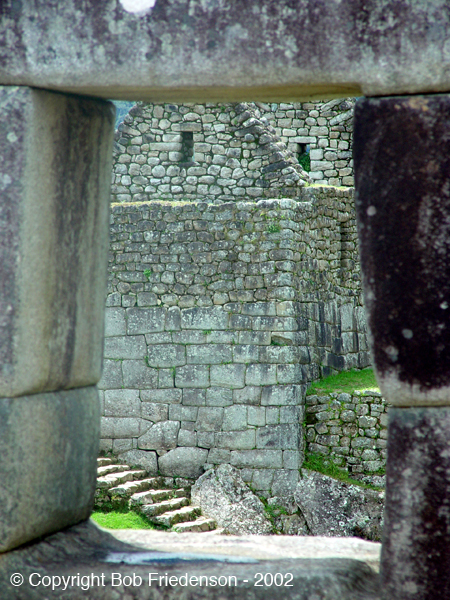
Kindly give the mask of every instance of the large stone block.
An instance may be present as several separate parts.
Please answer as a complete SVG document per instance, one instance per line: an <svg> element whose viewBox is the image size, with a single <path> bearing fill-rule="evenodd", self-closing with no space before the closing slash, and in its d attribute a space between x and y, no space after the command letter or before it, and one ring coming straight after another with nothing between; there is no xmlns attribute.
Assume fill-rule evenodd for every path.
<svg viewBox="0 0 450 600"><path fill-rule="evenodd" d="M139 396L139 390L133 389L114 389L104 391L105 399L105 417L141 417L141 404Z"/></svg>
<svg viewBox="0 0 450 600"><path fill-rule="evenodd" d="M381 565L381 580L386 591L386 598L393 597L403 600L419 600L431 598L446 598L450 596L449 550L450 542L450 407L423 407L401 408L394 407L389 410L388 457L386 479L386 496L385 521Z"/></svg>
<svg viewBox="0 0 450 600"><path fill-rule="evenodd" d="M138 360L123 360L122 365L123 379L124 385L128 388L136 388L140 389L157 388L158 384L158 369L148 367L144 361Z"/></svg>
<svg viewBox="0 0 450 600"><path fill-rule="evenodd" d="M199 477L203 472L203 466L206 462L208 455L208 449L189 447L178 447L159 458L158 463L159 469L162 474L166 476L178 477L195 478Z"/></svg>
<svg viewBox="0 0 450 600"><path fill-rule="evenodd" d="M0 35L5 38L2 57L1 83L51 87L60 91L117 98L139 97L154 102L172 100L175 88L178 101L205 101L219 98L237 101L253 94L271 103L272 99L361 95L371 96L446 91L450 88L450 59L446 51L450 27L445 17L430 35L438 16L446 15L446 0L424 0L417 4L374 4L368 17L358 0L334 1L327 10L316 0L294 6L287 0L275 4L267 0L254 4L232 5L203 4L194 10L186 0L160 5L155 2L119 2L112 11L110 4L85 4L77 27L72 27L80 6L75 0L68 0L62 4L44 3L39 5L40 36L36 36L35 5L10 3L5 5L0 24ZM177 18L189 11L189 30L180 29ZM311 128L310 135L320 135L328 129L320 126ZM278 23L285 33L282 37L271 23ZM222 32L213 45L213 32ZM323 40L327 41L327 52L323 53ZM35 45L32 52L26 45Z"/></svg>
<svg viewBox="0 0 450 600"><path fill-rule="evenodd" d="M98 389L103 390L121 388L123 387L122 365L121 361L104 359L103 366L102 376L98 384Z"/></svg>
<svg viewBox="0 0 450 600"><path fill-rule="evenodd" d="M248 450L232 450L230 463L238 468L282 468L282 450L258 450L250 449Z"/></svg>
<svg viewBox="0 0 450 600"><path fill-rule="evenodd" d="M191 365L187 366L176 368L175 375L175 386L181 388L205 388L209 386L209 367L201 365Z"/></svg>
<svg viewBox="0 0 450 600"><path fill-rule="evenodd" d="M300 428L299 424L279 424L275 425L268 425L264 427L261 427L256 430L256 448L267 448L289 450L298 449L301 442L300 439Z"/></svg>
<svg viewBox="0 0 450 600"><path fill-rule="evenodd" d="M272 534L272 526L265 512L263 503L250 489L243 481L238 470L230 465L224 464L207 472L198 479L192 489L192 501L202 509L202 514L215 519L219 526L224 529L226 534Z"/></svg>
<svg viewBox="0 0 450 600"><path fill-rule="evenodd" d="M102 346L108 241L108 201L114 110L111 104L86 98L79 98L21 87L17 88L0 88L0 102L2 117L0 124L0 191L1 195L0 218L0 346L0 396L10 397L60 389L87 386L97 383L101 374Z"/></svg>
<svg viewBox="0 0 450 600"><path fill-rule="evenodd" d="M98 453L99 421L99 409L98 394L95 386L78 389L11 398L0 398L0 553L39 537L59 530L88 518L93 505L96 476L96 460Z"/></svg>
<svg viewBox="0 0 450 600"><path fill-rule="evenodd" d="M3 600L43 600L52 597L67 600L86 600L88 591L81 585L68 586L64 591L64 581L81 581L91 584L90 596L98 600L111 600L111 595L139 600L149 599L148 586L150 552L160 552L160 563L154 556L151 566L163 574L169 570L174 579L165 591L164 600L179 600L181 585L187 597L220 600L230 597L229 588L233 588L233 599L274 600L286 600L286 586L254 586L262 573L283 574L283 583L292 585L288 596L294 600L311 600L315 597L324 600L379 600L380 594L377 570L379 559L380 544L353 538L324 538L291 536L256 536L232 539L228 536L206 536L202 533L187 533L180 535L159 531L117 530L113 533L100 530L93 522L86 522L57 533L36 544L32 544L4 554L0 558L0 586ZM11 585L11 576L14 572L22 574L25 583L19 587ZM47 587L30 585L30 577L32 583L60 583L53 593ZM207 578L202 581L214 583L200 587L197 575ZM223 577L219 585L213 585L219 577ZM113 593L111 585L113 577L115 583ZM219 555L229 555L224 561ZM70 561L60 559L70 555ZM80 579L86 572L86 580ZM89 572L84 571L89 563Z"/></svg>
<svg viewBox="0 0 450 600"><path fill-rule="evenodd" d="M148 346L148 364L152 367L165 368L170 368L178 366L182 366L186 364L186 351L184 345L164 344Z"/></svg>
<svg viewBox="0 0 450 600"><path fill-rule="evenodd" d="M105 310L105 337L120 336L126 335L126 322L125 309L118 307L107 307Z"/></svg>
<svg viewBox="0 0 450 600"><path fill-rule="evenodd" d="M164 421L155 424L143 435L138 438L138 448L141 449L155 450L159 452L165 452L176 447L178 432L180 428L180 423L177 421Z"/></svg>
<svg viewBox="0 0 450 600"><path fill-rule="evenodd" d="M235 363L233 364L211 365L211 385L233 389L242 388L244 387L245 375L246 368L244 364Z"/></svg>
<svg viewBox="0 0 450 600"><path fill-rule="evenodd" d="M450 95L367 99L357 103L355 111L355 167L357 190L355 201L359 223L360 246L366 309L371 335L373 356L380 386L384 396L391 404L402 406L450 405L450 329L449 322L450 272L449 247L450 195L447 190L450 167Z"/></svg>

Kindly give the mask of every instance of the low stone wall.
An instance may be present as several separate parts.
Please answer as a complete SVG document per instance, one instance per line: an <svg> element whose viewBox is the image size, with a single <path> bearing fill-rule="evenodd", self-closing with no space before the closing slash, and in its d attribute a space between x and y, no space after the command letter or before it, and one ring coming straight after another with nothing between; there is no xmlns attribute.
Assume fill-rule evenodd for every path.
<svg viewBox="0 0 450 600"><path fill-rule="evenodd" d="M337 464L346 468L354 477L359 478L363 475L370 475L385 468L386 462L388 405L379 392L371 391L356 391L351 394L345 393L333 393L325 395L310 394L306 396L306 447L308 452L328 456Z"/></svg>
<svg viewBox="0 0 450 600"><path fill-rule="evenodd" d="M198 203L158 203L118 204L112 206L110 267L108 288L103 376L99 386L103 405L102 450L122 454L135 449L154 457L154 464L165 476L197 476L203 468L227 462L241 469L243 478L262 494L278 496L288 483L295 485L303 458L304 397L307 383L321 375L369 364L364 313L362 306L356 243L351 238L356 235L351 190L309 188L301 203L290 199L218 204Z"/></svg>

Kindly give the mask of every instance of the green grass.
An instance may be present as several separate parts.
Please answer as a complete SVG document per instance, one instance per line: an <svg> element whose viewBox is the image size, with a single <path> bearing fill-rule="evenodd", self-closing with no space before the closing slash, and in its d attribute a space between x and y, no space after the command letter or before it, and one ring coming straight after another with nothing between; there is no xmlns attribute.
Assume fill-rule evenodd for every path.
<svg viewBox="0 0 450 600"><path fill-rule="evenodd" d="M333 392L340 393L351 393L357 390L369 390L380 391L374 375L373 369L365 369L360 371L352 370L342 372L336 375L332 375L312 383L306 394L319 393L329 393Z"/></svg>
<svg viewBox="0 0 450 600"><path fill-rule="evenodd" d="M310 153L304 153L298 157L298 161L299 163L307 173L311 171Z"/></svg>
<svg viewBox="0 0 450 600"><path fill-rule="evenodd" d="M380 490L381 488L368 484L363 483L360 481L353 479L349 476L348 472L340 468L329 458L316 454L306 454L304 463L303 463L302 468L318 472L346 483L356 485L368 489ZM378 472L372 474L377 475L383 475L385 470L381 470Z"/></svg>
<svg viewBox="0 0 450 600"><path fill-rule="evenodd" d="M96 512L92 513L91 517L99 526L109 529L153 529L157 528L144 517L134 512L123 512L113 511L111 512Z"/></svg>

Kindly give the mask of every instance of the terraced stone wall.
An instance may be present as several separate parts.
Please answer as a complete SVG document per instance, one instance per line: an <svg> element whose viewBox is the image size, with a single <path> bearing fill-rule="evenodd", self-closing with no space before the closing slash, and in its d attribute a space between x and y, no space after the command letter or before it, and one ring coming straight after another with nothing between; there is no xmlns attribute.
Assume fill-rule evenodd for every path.
<svg viewBox="0 0 450 600"><path fill-rule="evenodd" d="M388 404L378 391L358 391L351 393L335 393L324 395L311 394L306 396L306 431L307 451L329 457L338 465L344 467L355 477L372 482L374 474L385 468L386 462Z"/></svg>
<svg viewBox="0 0 450 600"><path fill-rule="evenodd" d="M229 463L241 469L245 480L263 493L274 495L296 480L303 457L303 431L305 391L308 382L320 375L369 364L364 313L362 306L353 207L353 191L328 188L307 188L300 202L290 199L214 204L203 202L114 204L111 219L111 245L103 377L99 385L103 404L102 450L124 455L131 451L152 454L163 475L195 476L209 465Z"/></svg>

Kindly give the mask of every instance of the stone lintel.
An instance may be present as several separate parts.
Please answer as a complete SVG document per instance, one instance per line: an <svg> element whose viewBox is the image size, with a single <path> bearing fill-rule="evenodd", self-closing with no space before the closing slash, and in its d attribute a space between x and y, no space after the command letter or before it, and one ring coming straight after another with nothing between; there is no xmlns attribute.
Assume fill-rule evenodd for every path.
<svg viewBox="0 0 450 600"><path fill-rule="evenodd" d="M422 0L416 3L373 1L368 11L364 0L304 0L293 3L289 0L227 3L162 0L134 3L125 1L86 2L80 10L77 0L63 2L38 0L33 3L5 3L0 20L0 36L6 40L1 50L0 83L8 85L21 84L107 98L139 99L153 101L236 101L244 99L272 101L363 95L382 95L444 92L450 90L449 11L447 0Z"/></svg>
<svg viewBox="0 0 450 600"><path fill-rule="evenodd" d="M96 477L96 460L98 453L99 421L99 402L96 386L13 398L0 398L0 553L9 550L39 537L59 530L88 518L93 506Z"/></svg>
<svg viewBox="0 0 450 600"><path fill-rule="evenodd" d="M21 87L1 87L0 92L1 119L0 124L0 366L0 396L10 397L95 384L100 379L108 239L108 209L114 110L110 103Z"/></svg>

